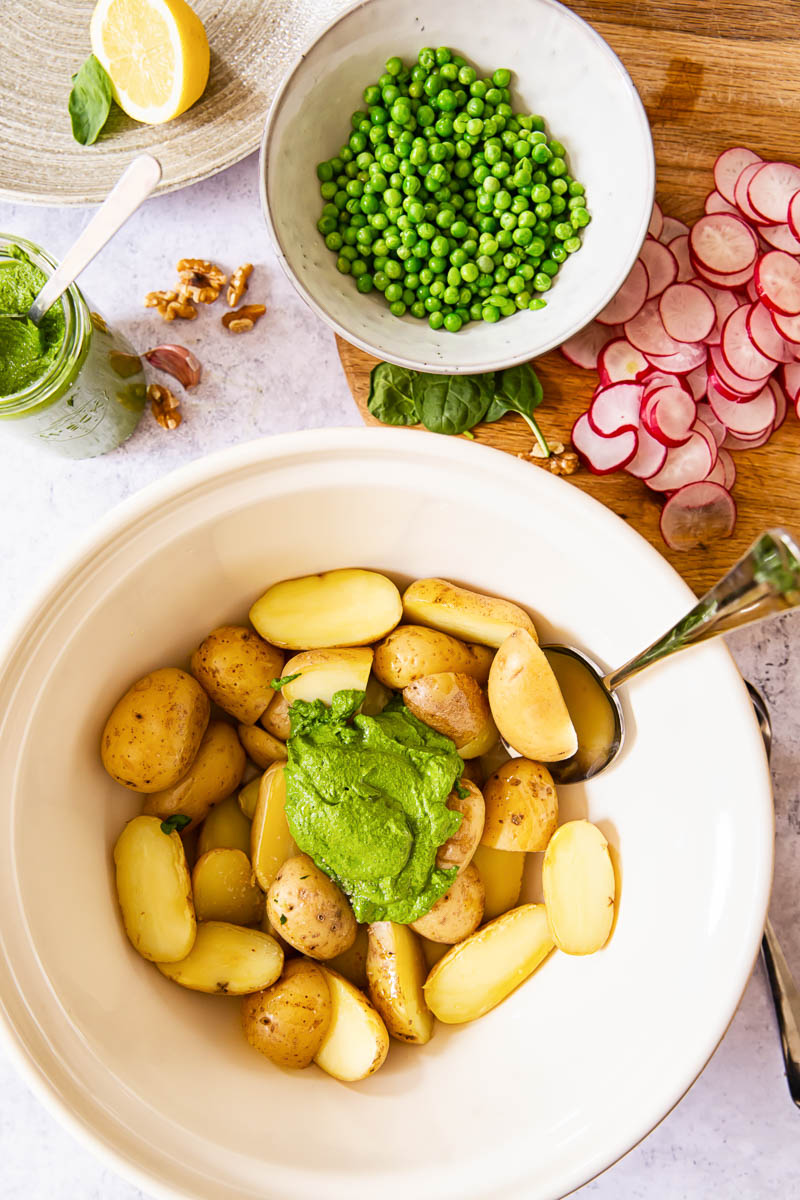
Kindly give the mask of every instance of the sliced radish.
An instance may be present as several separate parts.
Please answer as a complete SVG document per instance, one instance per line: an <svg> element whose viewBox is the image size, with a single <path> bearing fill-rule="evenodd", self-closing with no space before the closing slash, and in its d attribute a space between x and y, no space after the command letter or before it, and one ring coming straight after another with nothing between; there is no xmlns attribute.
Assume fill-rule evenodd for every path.
<svg viewBox="0 0 800 1200"><path fill-rule="evenodd" d="M785 392L781 385L773 378L769 380L767 385L772 391L776 401L776 415L773 422L773 431L777 430L783 423L786 417L788 410L788 400Z"/></svg>
<svg viewBox="0 0 800 1200"><path fill-rule="evenodd" d="M657 201L654 202L648 229L648 235L657 240L661 232L663 224L663 213Z"/></svg>
<svg viewBox="0 0 800 1200"><path fill-rule="evenodd" d="M734 203L734 189L736 182L744 168L754 163L762 163L761 157L746 147L733 147L724 151L718 156L713 169L714 180L717 191L730 203Z"/></svg>
<svg viewBox="0 0 800 1200"><path fill-rule="evenodd" d="M699 433L692 433L686 443L678 447L669 449L663 468L645 481L650 488L657 491L671 491L706 478L713 465L711 452L705 439Z"/></svg>
<svg viewBox="0 0 800 1200"><path fill-rule="evenodd" d="M738 209L733 204L723 197L719 191L713 189L706 197L704 204L704 210L706 214L711 214L721 212L726 212L738 215Z"/></svg>
<svg viewBox="0 0 800 1200"><path fill-rule="evenodd" d="M668 373L681 374L688 374L706 362L707 352L705 345L701 343L683 343L675 353L663 356L646 353L649 362L657 369Z"/></svg>
<svg viewBox="0 0 800 1200"><path fill-rule="evenodd" d="M716 321L713 328L704 340L707 345L718 345L721 337L721 329L725 320L738 305L738 299L731 290L716 287L704 280L700 279L695 281L700 288L705 292L714 305L716 312Z"/></svg>
<svg viewBox="0 0 800 1200"><path fill-rule="evenodd" d="M800 167L786 162L771 162L763 165L755 172L748 185L748 201L761 220L774 224L786 223L790 200L800 187Z"/></svg>
<svg viewBox="0 0 800 1200"><path fill-rule="evenodd" d="M597 367L601 383L605 385L620 382L638 382L652 369L646 358L624 338L617 338L607 343L603 348L598 359Z"/></svg>
<svg viewBox="0 0 800 1200"><path fill-rule="evenodd" d="M641 427L638 432L638 449L633 459L626 465L625 470L630 474L638 478L645 479L659 472L666 461L667 448L663 443L652 437L645 427Z"/></svg>
<svg viewBox="0 0 800 1200"><path fill-rule="evenodd" d="M634 317L644 305L649 288L650 282L646 267L638 257L629 274L613 298L596 317L596 321L605 326L623 324Z"/></svg>
<svg viewBox="0 0 800 1200"><path fill-rule="evenodd" d="M610 437L625 431L636 431L639 426L639 412L644 389L638 383L620 382L597 390L587 413L589 422L595 432L605 437Z"/></svg>
<svg viewBox="0 0 800 1200"><path fill-rule="evenodd" d="M744 292L751 303L759 302L759 299L755 284L754 278L752 276L747 282L744 288Z"/></svg>
<svg viewBox="0 0 800 1200"><path fill-rule="evenodd" d="M719 288L734 289L745 287L753 275L755 264L755 259L752 265L741 272L734 274L718 274L703 266L695 257L691 255L691 260L696 273L709 283Z"/></svg>
<svg viewBox="0 0 800 1200"><path fill-rule="evenodd" d="M773 429L772 424L763 431L754 437L750 437L746 438L738 436L729 430L721 448L728 451L751 450L759 448L767 443L772 435Z"/></svg>
<svg viewBox="0 0 800 1200"><path fill-rule="evenodd" d="M689 235L679 235L668 244L668 248L675 258L678 264L677 282L684 282L692 279L695 273L689 250Z"/></svg>
<svg viewBox="0 0 800 1200"><path fill-rule="evenodd" d="M759 216L751 206L748 195L749 184L756 173L763 164L759 162L753 162L743 168L734 185L734 203L746 219L756 224L760 223Z"/></svg>
<svg viewBox="0 0 800 1200"><path fill-rule="evenodd" d="M646 398L655 391L662 387L680 386L688 396L692 396L692 392L687 382L686 377L658 370L653 367L643 382Z"/></svg>
<svg viewBox="0 0 800 1200"><path fill-rule="evenodd" d="M782 380L785 392L793 404L796 404L800 396L800 363L784 365L782 373Z"/></svg>
<svg viewBox="0 0 800 1200"><path fill-rule="evenodd" d="M700 401L706 392L708 377L708 372L707 365L705 362L685 375L685 382L689 389L695 401Z"/></svg>
<svg viewBox="0 0 800 1200"><path fill-rule="evenodd" d="M800 261L784 251L774 249L762 255L755 267L755 283L759 296L770 309L782 315L791 316L800 314Z"/></svg>
<svg viewBox="0 0 800 1200"><path fill-rule="evenodd" d="M800 191L796 191L789 203L787 214L787 222L790 230L796 238L800 240Z"/></svg>
<svg viewBox="0 0 800 1200"><path fill-rule="evenodd" d="M718 464L722 464L725 474L723 485L729 491L733 488L736 478L736 469L734 461L729 451L721 447L718 453Z"/></svg>
<svg viewBox="0 0 800 1200"><path fill-rule="evenodd" d="M688 439L697 414L696 402L679 387L664 387L648 395L642 405L641 414L642 423L651 435L668 447L675 447L684 444Z"/></svg>
<svg viewBox="0 0 800 1200"><path fill-rule="evenodd" d="M697 417L710 431L718 448L724 440L727 429L716 416L710 406L707 402L700 402L697 406Z"/></svg>
<svg viewBox="0 0 800 1200"><path fill-rule="evenodd" d="M626 465L633 459L637 449L637 434L631 430L612 437L603 436L596 433L589 422L588 414L584 413L576 421L572 430L572 444L594 474L608 474Z"/></svg>
<svg viewBox="0 0 800 1200"><path fill-rule="evenodd" d="M658 237L659 241L667 245L675 238L679 236L688 234L689 230L688 226L684 222L669 216L664 216L663 219L662 229Z"/></svg>
<svg viewBox="0 0 800 1200"><path fill-rule="evenodd" d="M762 226L759 230L760 238L771 247L796 255L800 254L800 241L795 235L788 224L783 224L772 226Z"/></svg>
<svg viewBox="0 0 800 1200"><path fill-rule="evenodd" d="M712 389L709 394L709 403L714 413L730 432L737 436L748 436L757 437L767 429L771 430L777 411L775 395L769 387L763 387L756 397L737 403L726 400Z"/></svg>
<svg viewBox="0 0 800 1200"><path fill-rule="evenodd" d="M721 347L710 347L709 353L713 369L709 373L709 386L713 385L716 379L722 385L720 390L732 400L748 398L756 394L763 387L764 380L747 380L730 369L721 352Z"/></svg>
<svg viewBox="0 0 800 1200"><path fill-rule="evenodd" d="M670 336L682 343L694 343L702 341L713 329L716 319L716 310L711 300L701 288L690 283L676 283L669 286L662 294L659 301L659 311L665 329Z"/></svg>
<svg viewBox="0 0 800 1200"><path fill-rule="evenodd" d="M716 463L718 455L718 444L711 428L699 417L692 427L692 431L697 433L704 437L708 445L712 460L712 469Z"/></svg>
<svg viewBox="0 0 800 1200"><path fill-rule="evenodd" d="M625 336L634 346L645 354L670 355L676 353L680 348L680 344L667 333L660 316L658 300L654 298L646 302L639 312L629 321L624 324Z"/></svg>
<svg viewBox="0 0 800 1200"><path fill-rule="evenodd" d="M751 380L766 379L774 368L775 363L759 351L751 339L747 329L747 316L750 306L742 305L731 313L723 325L720 349L729 368L739 376Z"/></svg>
<svg viewBox="0 0 800 1200"><path fill-rule="evenodd" d="M671 250L660 242L652 238L647 238L642 246L639 256L647 271L650 283L647 296L647 300L659 295L673 282L677 279L678 271L678 262Z"/></svg>
<svg viewBox="0 0 800 1200"><path fill-rule="evenodd" d="M678 489L667 501L661 513L660 524L661 533L667 545L673 550L682 551L694 549L721 538L729 537L733 531L736 519L736 506L729 492L719 483L706 480L689 484Z"/></svg>
<svg viewBox="0 0 800 1200"><path fill-rule="evenodd" d="M609 327L598 325L593 321L562 344L560 348L562 353L567 360L575 365L584 369L596 369L598 357L604 345L608 342L610 335Z"/></svg>
<svg viewBox="0 0 800 1200"><path fill-rule="evenodd" d="M776 329L781 336L788 342L795 344L800 343L800 316L789 317L778 313L772 313L772 319Z"/></svg>
<svg viewBox="0 0 800 1200"><path fill-rule="evenodd" d="M773 320L769 309L760 302L756 302L750 306L746 318L746 326L748 335L760 353L777 363L787 363L793 360L793 351L778 331Z"/></svg>
<svg viewBox="0 0 800 1200"><path fill-rule="evenodd" d="M689 242L694 260L705 269L719 275L733 275L743 272L755 262L758 248L756 238L747 224L740 217L726 213L701 216L690 231Z"/></svg>

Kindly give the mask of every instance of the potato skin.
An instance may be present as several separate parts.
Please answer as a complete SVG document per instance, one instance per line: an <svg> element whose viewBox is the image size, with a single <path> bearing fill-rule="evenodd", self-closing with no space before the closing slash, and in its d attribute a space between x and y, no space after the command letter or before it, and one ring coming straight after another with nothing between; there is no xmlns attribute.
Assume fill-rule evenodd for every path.
<svg viewBox="0 0 800 1200"><path fill-rule="evenodd" d="M267 709L262 715L259 721L266 731L279 741L287 741L290 735L289 703L281 692L277 693Z"/></svg>
<svg viewBox="0 0 800 1200"><path fill-rule="evenodd" d="M106 770L117 782L134 791L153 793L172 786L187 772L194 760L210 718L210 703L207 695L192 676L176 668L162 668L150 673L132 685L116 703L106 723L101 739L101 759Z"/></svg>
<svg viewBox="0 0 800 1200"><path fill-rule="evenodd" d="M426 1044L433 1034L434 1022L424 997L423 988L427 973L427 967L420 939L407 925L400 925L389 922L370 923L366 967L371 1001L383 1020L390 1035L401 1041L414 1044Z"/></svg>
<svg viewBox="0 0 800 1200"><path fill-rule="evenodd" d="M485 825L481 840L485 845L500 850L530 852L544 851L558 824L558 804L555 784L547 768L541 764L525 758L513 758L496 770L483 785L486 814Z"/></svg>
<svg viewBox="0 0 800 1200"><path fill-rule="evenodd" d="M285 757L286 751L285 744L257 725L251 725L239 724L238 729L239 739L248 757L259 767L263 770L267 769L272 763Z"/></svg>
<svg viewBox="0 0 800 1200"><path fill-rule="evenodd" d="M242 995L259 991L270 986L280 975L283 968L283 952L275 939L259 930L244 927L221 921L208 921L198 925L195 941L189 954L179 962L159 962L155 965L163 975L185 988L210 994Z"/></svg>
<svg viewBox="0 0 800 1200"><path fill-rule="evenodd" d="M470 675L481 685L487 684L493 652L485 646L466 643L443 632L420 625L400 625L376 646L373 670L380 682L393 690L401 690L418 679L428 675L448 671Z"/></svg>
<svg viewBox="0 0 800 1200"><path fill-rule="evenodd" d="M462 776L459 786L468 794L464 797L459 797L457 789L450 793L446 802L449 809L461 813L463 819L458 829L437 851L436 866L442 869L457 867L460 874L468 866L482 837L485 817L484 797L477 786Z"/></svg>
<svg viewBox="0 0 800 1200"><path fill-rule="evenodd" d="M288 943L311 958L325 961L333 958L351 947L357 935L357 924L348 900L332 880L305 854L299 854L283 862L268 891L267 912L271 921Z"/></svg>
<svg viewBox="0 0 800 1200"><path fill-rule="evenodd" d="M243 997L241 1013L243 1031L248 1043L277 1065L288 1069L303 1069L309 1066L320 1047L330 1024L332 1008L329 986L324 971L309 959L299 958L285 963L281 978L270 987Z"/></svg>
<svg viewBox="0 0 800 1200"><path fill-rule="evenodd" d="M413 582L403 595L403 614L406 621L429 626L459 638L497 648L515 628L525 629L535 640L537 634L531 618L517 605L510 601L465 589L441 578L429 578Z"/></svg>
<svg viewBox="0 0 800 1200"><path fill-rule="evenodd" d="M420 678L405 688L402 693L404 702L412 714L437 731L452 739L458 749L474 742L489 727L494 728L488 698L474 678L463 673L441 672Z"/></svg>
<svg viewBox="0 0 800 1200"><path fill-rule="evenodd" d="M141 956L151 961L180 961L191 951L196 935L196 924L191 885L183 844L178 833L164 834L159 819L141 815L127 823L114 847L117 892L126 932L131 943Z"/></svg>
<svg viewBox="0 0 800 1200"><path fill-rule="evenodd" d="M484 907L484 889L478 870L470 863L463 872L457 876L449 891L436 902L430 911L411 924L411 928L428 940L450 944L455 944L470 936L481 923Z"/></svg>
<svg viewBox="0 0 800 1200"><path fill-rule="evenodd" d="M185 775L171 787L148 795L143 810L146 814L159 816L162 820L176 813L183 813L191 817L190 829L204 819L213 805L228 797L239 787L246 764L245 753L232 726L222 721L211 721L208 726L194 761Z"/></svg>
<svg viewBox="0 0 800 1200"><path fill-rule="evenodd" d="M271 681L281 676L284 657L282 652L262 639L250 628L239 626L222 626L212 631L192 655L191 664L192 673L213 701L243 724L249 725L257 721L269 704L273 695Z"/></svg>

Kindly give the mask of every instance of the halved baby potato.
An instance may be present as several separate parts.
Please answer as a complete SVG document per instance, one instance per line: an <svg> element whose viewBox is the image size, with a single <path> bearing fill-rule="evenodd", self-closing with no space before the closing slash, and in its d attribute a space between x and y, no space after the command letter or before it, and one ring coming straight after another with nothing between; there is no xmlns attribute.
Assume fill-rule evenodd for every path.
<svg viewBox="0 0 800 1200"><path fill-rule="evenodd" d="M235 796L231 796L213 807L199 828L199 834L197 844L197 853L198 857L218 848L237 849L250 856L251 822L244 813Z"/></svg>
<svg viewBox="0 0 800 1200"><path fill-rule="evenodd" d="M125 826L114 847L117 892L126 933L134 948L146 959L158 962L183 960L190 951L195 941L196 923L191 884L182 840L176 832L166 834L162 831L160 818L139 815Z"/></svg>
<svg viewBox="0 0 800 1200"><path fill-rule="evenodd" d="M218 921L209 921L198 925L196 938L190 953L179 962L156 962L159 971L168 978L186 988L211 994L241 995L259 991L271 985L280 976L283 965L283 952L275 939L258 930Z"/></svg>
<svg viewBox="0 0 800 1200"><path fill-rule="evenodd" d="M423 676L449 671L471 675L479 684L486 685L493 654L486 646L466 643L438 630L419 625L400 625L376 646L373 671L386 687L401 690Z"/></svg>
<svg viewBox="0 0 800 1200"><path fill-rule="evenodd" d="M389 1035L383 1020L365 995L340 975L328 967L323 967L330 991L332 1012L329 1028L314 1059L317 1065L333 1077L345 1082L354 1082L365 1078L376 1072L385 1061L389 1048Z"/></svg>
<svg viewBox="0 0 800 1200"><path fill-rule="evenodd" d="M494 658L490 672L488 690L492 715L503 738L520 754L535 761L552 762L569 758L576 752L578 744L576 733L555 676L545 655L529 632L519 628L504 641Z"/></svg>
<svg viewBox="0 0 800 1200"><path fill-rule="evenodd" d="M199 858L192 873L192 888L197 921L222 921L243 926L260 923L264 913L265 895L255 880L249 858L239 849L217 848L208 851Z"/></svg>
<svg viewBox="0 0 800 1200"><path fill-rule="evenodd" d="M267 910L270 920L287 942L302 953L316 960L328 960L342 954L352 946L356 938L357 924L348 899L336 884L305 854L298 854L286 860L279 869L269 889L267 897Z"/></svg>
<svg viewBox="0 0 800 1200"><path fill-rule="evenodd" d="M290 735L290 722L288 701L281 691L277 693L274 699L260 719L260 723L269 734L279 741L287 741Z"/></svg>
<svg viewBox="0 0 800 1200"><path fill-rule="evenodd" d="M444 843L440 846L437 853L436 864L441 870L456 867L461 872L468 866L481 839L484 827L485 808L483 795L477 786L462 776L457 788L448 796L446 803L448 808L461 814L461 823L455 833ZM459 795L458 788L467 793L463 797Z"/></svg>
<svg viewBox="0 0 800 1200"><path fill-rule="evenodd" d="M613 866L606 838L596 826L585 820L575 820L562 825L551 838L544 856L542 875L543 890L549 925L555 943L565 953L576 955L591 954L602 948L608 940L613 925L616 884Z"/></svg>
<svg viewBox="0 0 800 1200"><path fill-rule="evenodd" d="M383 637L397 625L402 615L402 603L399 591L391 580L377 572L359 569L342 569L280 582L272 585L250 609L250 620L260 635L274 645L293 650L367 645Z"/></svg>
<svg viewBox="0 0 800 1200"><path fill-rule="evenodd" d="M479 757L498 737L486 694L473 677L462 673L442 672L417 679L403 690L403 701L414 716L453 741L462 757Z"/></svg>
<svg viewBox="0 0 800 1200"><path fill-rule="evenodd" d="M473 864L477 869L485 889L484 920L488 922L517 906L520 897L526 860L525 853L495 849L481 843L476 849L473 858Z"/></svg>
<svg viewBox="0 0 800 1200"><path fill-rule="evenodd" d="M444 579L430 578L413 582L403 595L403 615L407 621L425 625L462 639L497 648L516 629L523 629L536 639L536 631L530 616L519 606L507 600L483 594L460 587Z"/></svg>
<svg viewBox="0 0 800 1200"><path fill-rule="evenodd" d="M282 651L264 641L251 628L239 626L223 626L211 632L192 655L191 665L192 673L213 701L240 722L249 725L258 720L273 698L272 680L280 677L284 658Z"/></svg>
<svg viewBox="0 0 800 1200"><path fill-rule="evenodd" d="M240 789L237 800L240 809L244 817L250 822L252 822L258 801L261 780L263 776L259 775L253 779ZM245 849L249 854L251 846Z"/></svg>
<svg viewBox="0 0 800 1200"><path fill-rule="evenodd" d="M232 794L240 784L246 764L246 756L234 728L223 721L210 721L196 756L187 773L171 787L147 796L143 809L143 813L164 818L180 813L190 817L193 827L206 817L211 807Z"/></svg>
<svg viewBox="0 0 800 1200"><path fill-rule="evenodd" d="M352 689L362 691L366 689L372 667L373 651L368 647L347 647L341 648L308 650L294 656L287 661L284 669L289 681L282 686L282 692L289 706L297 700L313 701L318 699L329 705L336 691Z"/></svg>
<svg viewBox="0 0 800 1200"><path fill-rule="evenodd" d="M424 986L425 998L434 1016L446 1024L457 1024L475 1020L496 1006L529 977L554 948L554 942L549 929L544 904L526 904L505 913L450 950L432 969Z"/></svg>
<svg viewBox="0 0 800 1200"><path fill-rule="evenodd" d="M368 950L368 927L362 923L358 928L355 940L348 949L326 961L326 965L343 976L351 983L362 990L367 987L367 977L366 966Z"/></svg>
<svg viewBox="0 0 800 1200"><path fill-rule="evenodd" d="M248 1042L278 1066L293 1069L303 1069L311 1064L329 1028L332 1010L329 985L323 969L306 959L295 959L285 963L281 977L267 989L245 996L242 1001L242 1026Z"/></svg>
<svg viewBox="0 0 800 1200"><path fill-rule="evenodd" d="M247 725L239 724L238 729L239 739L248 757L257 766L264 770L274 762L286 757L286 748L284 743L276 738L258 725Z"/></svg>
<svg viewBox="0 0 800 1200"><path fill-rule="evenodd" d="M504 764L487 779L484 788L486 818L481 842L486 846L505 851L532 852L544 851L558 824L558 804L555 784L547 768L541 764L524 758L513 758Z"/></svg>
<svg viewBox="0 0 800 1200"><path fill-rule="evenodd" d="M406 925L386 921L369 924L368 949L366 967L370 997L391 1035L400 1040L415 1044L426 1044L433 1034L434 1022L424 997L423 988L427 972L424 954L418 936Z"/></svg>
<svg viewBox="0 0 800 1200"><path fill-rule="evenodd" d="M449 890L438 900L426 914L411 923L411 928L422 936L431 940L449 944L454 944L468 937L482 922L484 907L484 888L478 872L473 864L469 864L455 879Z"/></svg>
<svg viewBox="0 0 800 1200"><path fill-rule="evenodd" d="M284 770L286 759L273 764L262 776L259 784L258 797L251 828L251 861L258 883L265 892L269 889L283 863L297 851L285 816L286 787Z"/></svg>

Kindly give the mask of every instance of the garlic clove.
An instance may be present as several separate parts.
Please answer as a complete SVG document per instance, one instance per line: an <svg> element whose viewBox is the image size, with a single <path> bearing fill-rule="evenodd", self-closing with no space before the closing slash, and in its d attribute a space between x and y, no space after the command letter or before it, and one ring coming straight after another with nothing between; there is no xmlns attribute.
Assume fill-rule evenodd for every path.
<svg viewBox="0 0 800 1200"><path fill-rule="evenodd" d="M147 351L144 356L153 367L170 375L177 380L187 389L193 388L200 382L202 371L201 363L192 352L183 346L171 344L162 344Z"/></svg>

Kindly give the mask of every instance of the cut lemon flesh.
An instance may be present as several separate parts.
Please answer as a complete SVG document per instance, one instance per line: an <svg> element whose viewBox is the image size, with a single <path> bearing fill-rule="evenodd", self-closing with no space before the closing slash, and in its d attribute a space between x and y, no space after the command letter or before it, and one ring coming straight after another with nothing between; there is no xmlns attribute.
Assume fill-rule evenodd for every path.
<svg viewBox="0 0 800 1200"><path fill-rule="evenodd" d="M157 124L170 120L186 110L200 97L206 85L209 71L209 47L204 28L199 18L184 0L98 0L90 25L92 50L109 75L117 102L133 118L144 123Z"/></svg>

